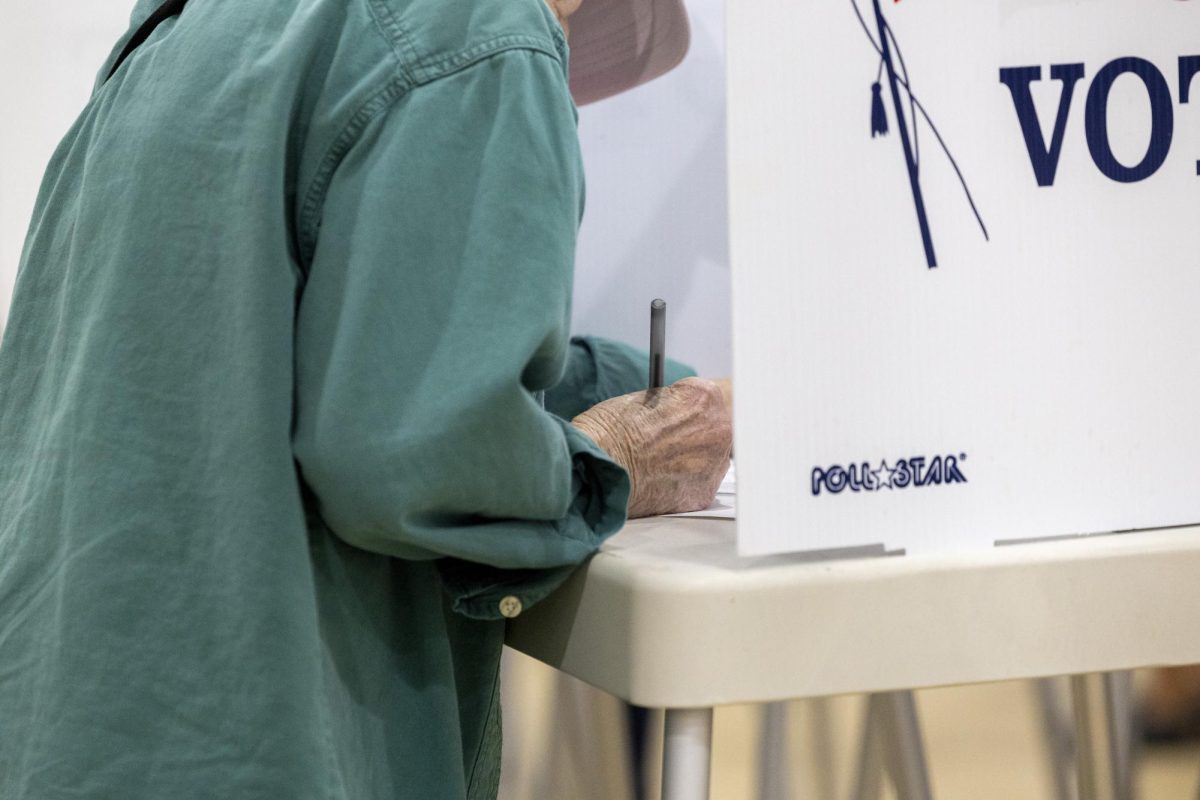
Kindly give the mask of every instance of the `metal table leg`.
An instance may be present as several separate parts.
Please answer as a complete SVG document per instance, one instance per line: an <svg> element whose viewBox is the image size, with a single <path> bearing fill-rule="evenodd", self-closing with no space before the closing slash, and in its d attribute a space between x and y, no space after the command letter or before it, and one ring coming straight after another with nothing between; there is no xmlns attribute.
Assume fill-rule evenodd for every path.
<svg viewBox="0 0 1200 800"><path fill-rule="evenodd" d="M869 695L856 780L852 796L853 800L878 800L882 791L881 778L885 767L900 800L931 800L932 796L926 763L923 741L912 690Z"/></svg>
<svg viewBox="0 0 1200 800"><path fill-rule="evenodd" d="M1066 684L1059 685L1059 678L1042 678L1032 682L1036 697L1043 735L1047 769L1054 792L1054 800L1077 800L1075 781L1075 752L1074 731L1071 725L1067 702Z"/></svg>
<svg viewBox="0 0 1200 800"><path fill-rule="evenodd" d="M866 698L866 704L860 736L860 749L851 800L880 800L882 789L883 764L882 757L882 715L884 711L876 695L871 695Z"/></svg>
<svg viewBox="0 0 1200 800"><path fill-rule="evenodd" d="M1131 736L1129 714L1129 673L1093 673L1070 677L1076 730L1078 782L1080 800L1132 800Z"/></svg>
<svg viewBox="0 0 1200 800"><path fill-rule="evenodd" d="M926 763L923 741L916 709L914 692L910 691L896 691L877 696L884 710L884 759L896 790L898 800L931 800L932 796Z"/></svg>
<svg viewBox="0 0 1200 800"><path fill-rule="evenodd" d="M713 708L698 709L667 709L665 720L662 800L708 800L713 718Z"/></svg>
<svg viewBox="0 0 1200 800"><path fill-rule="evenodd" d="M837 798L841 794L838 790L838 759L835 746L837 726L835 722L832 698L815 698L809 702L809 718L808 736L814 762L810 768L812 772L812 797L817 798Z"/></svg>
<svg viewBox="0 0 1200 800"><path fill-rule="evenodd" d="M775 702L764 705L761 729L759 760L759 800L788 800L792 795L790 781L793 760L788 755L787 736L788 704L781 702Z"/></svg>
<svg viewBox="0 0 1200 800"><path fill-rule="evenodd" d="M1134 687L1132 670L1112 673L1114 729L1117 746L1117 770L1121 797L1127 800L1132 800L1136 797L1135 784L1135 767L1139 743L1134 730Z"/></svg>

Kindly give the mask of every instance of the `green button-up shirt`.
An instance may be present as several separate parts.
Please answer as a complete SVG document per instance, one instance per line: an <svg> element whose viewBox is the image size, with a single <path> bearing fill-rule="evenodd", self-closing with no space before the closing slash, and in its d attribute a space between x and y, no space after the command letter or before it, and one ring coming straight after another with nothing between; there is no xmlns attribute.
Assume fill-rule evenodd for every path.
<svg viewBox="0 0 1200 800"><path fill-rule="evenodd" d="M562 34L542 0L192 0L180 16L164 22L95 94L54 155L36 206L0 356L0 794L5 800L247 798L282 800L494 797L498 775L497 670L505 615L539 601L623 522L629 484L623 471L561 418L605 396L638 388L646 362L609 342L567 340L575 231L584 193ZM157 4L142 0L127 38Z"/></svg>

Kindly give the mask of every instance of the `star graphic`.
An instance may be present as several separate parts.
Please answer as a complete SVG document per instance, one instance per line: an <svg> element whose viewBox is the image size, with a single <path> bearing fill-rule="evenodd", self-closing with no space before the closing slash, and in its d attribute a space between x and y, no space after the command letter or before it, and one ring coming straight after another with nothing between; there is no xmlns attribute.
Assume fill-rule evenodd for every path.
<svg viewBox="0 0 1200 800"><path fill-rule="evenodd" d="M894 470L889 468L885 460L883 460L879 469L872 470L875 480L877 490L885 487L889 489L893 489L891 481Z"/></svg>

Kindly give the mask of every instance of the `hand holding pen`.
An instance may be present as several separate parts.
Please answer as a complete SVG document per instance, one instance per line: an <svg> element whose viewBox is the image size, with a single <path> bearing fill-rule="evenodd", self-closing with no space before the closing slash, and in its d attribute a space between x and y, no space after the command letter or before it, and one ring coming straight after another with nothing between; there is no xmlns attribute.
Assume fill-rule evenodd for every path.
<svg viewBox="0 0 1200 800"><path fill-rule="evenodd" d="M649 391L631 393L602 402L575 418L573 424L591 438L629 473L632 487L627 516L631 518L699 510L710 506L728 467L732 438L731 414L721 387L711 381L691 377L667 386L662 386L662 367L665 362L665 303L658 310L659 328L655 334L655 310L652 306L652 346Z"/></svg>

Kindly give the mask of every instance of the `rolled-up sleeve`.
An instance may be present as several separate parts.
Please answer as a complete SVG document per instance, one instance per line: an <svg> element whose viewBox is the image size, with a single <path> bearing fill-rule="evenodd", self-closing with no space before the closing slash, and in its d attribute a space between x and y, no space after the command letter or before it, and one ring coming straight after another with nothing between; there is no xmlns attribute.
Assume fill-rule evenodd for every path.
<svg viewBox="0 0 1200 800"><path fill-rule="evenodd" d="M560 61L536 49L505 51L408 93L371 124L338 167L325 196L319 234L301 298L297 323L297 407L293 449L303 477L316 499L321 518L337 536L362 549L406 559L438 559L456 610L473 617L501 617L501 600L515 598L525 607L541 598L624 523L629 484L624 471L569 424L542 409L536 393L558 383L566 364L574 247L583 186L574 115Z"/></svg>
<svg viewBox="0 0 1200 800"><path fill-rule="evenodd" d="M608 399L647 388L649 377L649 356L647 352L617 341L595 336L572 337L567 366L561 381L545 394L546 409L562 418L569 420L595 405ZM697 374L691 366L667 358L664 369L664 382L669 384Z"/></svg>

